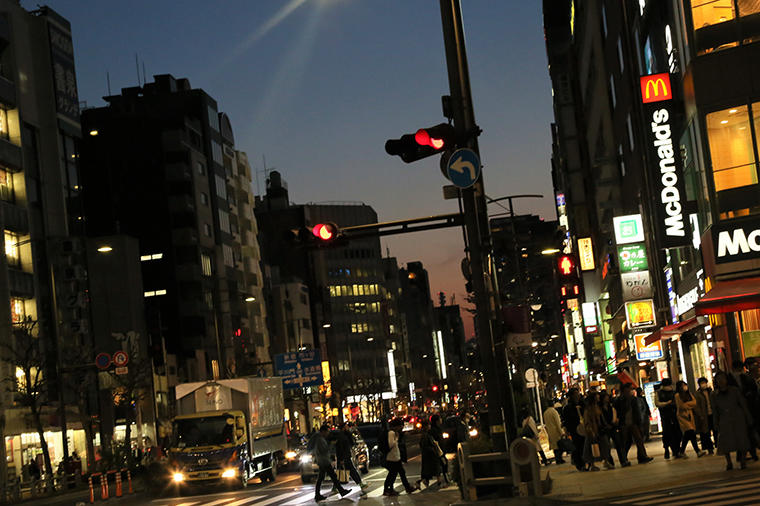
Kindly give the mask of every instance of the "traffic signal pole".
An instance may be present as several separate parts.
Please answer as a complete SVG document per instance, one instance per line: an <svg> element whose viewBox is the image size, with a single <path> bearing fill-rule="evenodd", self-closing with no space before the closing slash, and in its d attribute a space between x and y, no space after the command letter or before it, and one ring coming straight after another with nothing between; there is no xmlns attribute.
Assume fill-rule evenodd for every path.
<svg viewBox="0 0 760 506"><path fill-rule="evenodd" d="M495 347L494 332L497 324L496 313L500 306L492 285L491 276L487 277L486 273L491 270L491 243L482 170L479 178L471 188L461 189L467 243L476 310L475 324L487 392L489 433L496 449L506 450L508 443L508 435L513 438L516 432L513 395L505 397L504 393L511 394L510 369L506 353L506 342ZM440 0L440 6L451 99L451 110L455 128L460 137L467 139L467 147L479 154L476 134L479 130L475 122L470 86L462 20L460 0ZM497 356L503 356L506 365L504 374L499 374ZM505 412L506 400L510 404L510 413Z"/></svg>

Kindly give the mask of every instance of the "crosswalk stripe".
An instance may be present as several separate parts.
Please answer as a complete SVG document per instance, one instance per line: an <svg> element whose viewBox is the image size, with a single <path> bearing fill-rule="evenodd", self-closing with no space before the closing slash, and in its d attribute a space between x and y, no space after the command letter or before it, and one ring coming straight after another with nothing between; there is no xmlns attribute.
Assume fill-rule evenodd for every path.
<svg viewBox="0 0 760 506"><path fill-rule="evenodd" d="M700 504L710 504L710 506L716 506L722 504L735 504L744 502L748 499L753 499L757 497L757 493L754 491L745 490L743 491L725 494L721 493L717 494L705 495L696 499L692 499L684 501L669 503L669 506L682 506ZM722 499L733 499L729 501L717 502L715 501Z"/></svg>
<svg viewBox="0 0 760 506"><path fill-rule="evenodd" d="M266 500L261 502L257 502L255 506L264 506L286 500L286 499L295 495L301 494L304 491L300 490L299 491L291 492L279 495Z"/></svg>
<svg viewBox="0 0 760 506"><path fill-rule="evenodd" d="M708 495L705 490L701 490L701 491L688 494L673 496L669 496L663 499L659 499L647 502L637 502L637 504L647 505L662 504L668 504L672 506L676 504L689 504L688 502L676 503L672 501L681 501L693 498L702 498ZM730 492L757 488L755 484L747 484L743 485L721 488L719 497L723 496L725 492ZM713 497L716 494L712 493ZM637 500L641 501L641 499Z"/></svg>
<svg viewBox="0 0 760 506"><path fill-rule="evenodd" d="M619 501L614 501L610 504L629 504L644 500L660 498L667 495L662 493L656 493L658 494L653 494L645 496L637 497Z"/></svg>
<svg viewBox="0 0 760 506"><path fill-rule="evenodd" d="M205 503L201 506L214 506L219 505L225 503L234 499L234 497L228 497L220 499L207 503Z"/></svg>
<svg viewBox="0 0 760 506"><path fill-rule="evenodd" d="M175 506L193 506L197 504L199 504L200 501L195 501L193 502L187 502L181 503Z"/></svg>
<svg viewBox="0 0 760 506"><path fill-rule="evenodd" d="M250 496L243 499L225 504L225 506L240 506L257 500L262 498L264 496Z"/></svg>
<svg viewBox="0 0 760 506"><path fill-rule="evenodd" d="M289 506L301 504L307 501L313 501L315 494L313 490L299 497L284 504L283 506Z"/></svg>

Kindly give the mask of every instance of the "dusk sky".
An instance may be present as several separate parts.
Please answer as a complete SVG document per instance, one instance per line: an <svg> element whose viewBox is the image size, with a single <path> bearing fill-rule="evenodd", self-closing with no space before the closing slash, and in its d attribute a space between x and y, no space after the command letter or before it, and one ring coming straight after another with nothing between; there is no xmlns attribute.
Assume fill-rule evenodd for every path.
<svg viewBox="0 0 760 506"><path fill-rule="evenodd" d="M447 182L439 170L438 156L407 165L384 152L384 141L443 121L440 96L449 93L438 2L433 0L250 0L114 1L50 0L46 3L72 23L80 100L100 107L107 92L106 72L110 74L111 92L138 84L135 53L149 76L168 73L189 79L192 87L205 89L231 118L238 149L246 151L254 169L277 168L288 182L292 202L361 201L373 206L382 222L457 211L456 201L443 201L441 187ZM524 193L542 193L545 198L516 201L516 211L554 219L550 166L551 89L546 62L540 1L463 0L463 12L476 121L484 131L479 140L487 194L492 197ZM420 259L431 274L431 291L456 295L456 303L464 302L464 282L459 266L464 254L461 229L448 229L384 239L383 244L401 264ZM40 0L22 0L22 6L33 10ZM473 331L469 316L465 317L468 335ZM504 211L497 206L489 206L492 214ZM261 173L258 183L263 192L265 178Z"/></svg>

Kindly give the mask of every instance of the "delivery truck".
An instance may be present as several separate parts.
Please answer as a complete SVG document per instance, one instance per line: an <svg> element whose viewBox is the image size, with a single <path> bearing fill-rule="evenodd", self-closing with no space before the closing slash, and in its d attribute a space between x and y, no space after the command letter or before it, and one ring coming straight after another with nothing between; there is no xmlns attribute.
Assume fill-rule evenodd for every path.
<svg viewBox="0 0 760 506"><path fill-rule="evenodd" d="M284 417L283 387L281 378L246 377L205 382L184 383L176 386L177 415L173 421L173 439L169 453L169 479L177 487L219 483L245 487L252 478L257 477L264 481L272 481L276 479L278 465L283 462L287 447Z"/></svg>

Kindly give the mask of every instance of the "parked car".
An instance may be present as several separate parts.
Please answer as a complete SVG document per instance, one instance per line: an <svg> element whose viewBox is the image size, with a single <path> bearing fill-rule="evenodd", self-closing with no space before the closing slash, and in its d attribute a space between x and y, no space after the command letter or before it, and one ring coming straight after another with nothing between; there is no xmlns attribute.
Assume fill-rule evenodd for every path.
<svg viewBox="0 0 760 506"><path fill-rule="evenodd" d="M369 470L370 460L370 456L368 448L360 432L354 427L352 431L354 442L351 449L351 459L354 467L363 474L367 474ZM310 483L318 475L318 467L311 455L304 446L300 455L300 464L302 483ZM328 440L330 444L330 457L334 467L336 464L335 446L334 437L336 431L331 431Z"/></svg>

